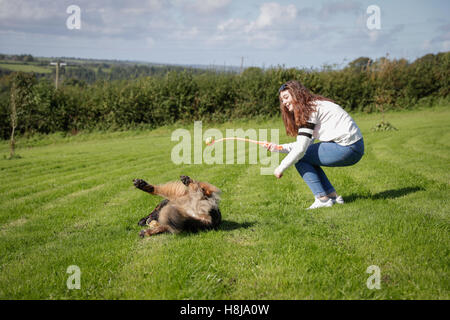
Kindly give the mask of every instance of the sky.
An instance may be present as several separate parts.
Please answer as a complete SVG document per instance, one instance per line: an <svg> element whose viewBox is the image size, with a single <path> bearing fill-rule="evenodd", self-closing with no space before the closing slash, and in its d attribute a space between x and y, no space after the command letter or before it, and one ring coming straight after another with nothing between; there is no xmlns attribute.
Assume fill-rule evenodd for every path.
<svg viewBox="0 0 450 320"><path fill-rule="evenodd" d="M368 1L340 0L265 1L261 0L88 0L0 0L0 53L13 54L29 54L42 57L69 57L142 61L165 64L239 66L243 58L244 67L253 66L264 67L279 66L303 68L317 68L327 65L343 66L361 56L376 59L387 55L391 58L404 58L410 61L429 53L450 51L450 0L372 0ZM67 9L72 5L79 7L79 16L72 10ZM379 11L367 10L375 6Z"/></svg>

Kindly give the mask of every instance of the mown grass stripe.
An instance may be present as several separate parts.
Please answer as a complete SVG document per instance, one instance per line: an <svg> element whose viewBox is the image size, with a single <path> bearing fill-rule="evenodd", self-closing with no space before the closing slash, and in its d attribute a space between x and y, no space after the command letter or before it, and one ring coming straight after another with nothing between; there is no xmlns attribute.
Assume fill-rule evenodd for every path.
<svg viewBox="0 0 450 320"><path fill-rule="evenodd" d="M45 167L45 169L41 168L37 171L35 175L27 173L26 177L21 177L21 181L18 182L21 184L24 182L30 181L34 181L36 177L43 179L68 172L76 170L81 172L94 169L95 168L100 168L104 167L105 163L124 163L137 160L140 155L136 155L132 156L127 155L127 156L122 155L115 158L108 157L102 158L90 158L86 161L92 162L93 164L89 166L77 165L79 164L72 165L72 162L68 162L71 164L69 167L60 167L64 170L57 171L52 170L55 167ZM16 187L13 183L12 185L6 185L8 186L2 189L6 190ZM51 170L51 172L45 174L41 174L43 170L47 171ZM22 179L26 179L26 181L22 181ZM18 178L15 175L14 178Z"/></svg>
<svg viewBox="0 0 450 320"><path fill-rule="evenodd" d="M106 163L110 164L112 163L116 165L112 168L115 168L122 165L129 165L129 163L134 163L132 162L140 161L144 162L148 160L149 158L141 155L141 157L131 157L133 158L123 160L119 162L109 162L105 161L94 166L81 170L77 170L76 174L87 172L87 173L95 169L99 170L97 169L104 167ZM31 184L31 182L35 181L35 178L31 177L27 179L19 179L18 184L22 185L26 185L21 189L26 188L28 188L27 184ZM54 173L50 173L47 175L43 175L43 177L50 176L51 178L47 180L44 180L42 183L53 180L56 175L57 178L58 174ZM158 155L157 157L153 156L150 157L152 160L163 159L163 155ZM42 181L41 178L40 181ZM20 187L19 190L21 190Z"/></svg>
<svg viewBox="0 0 450 320"><path fill-rule="evenodd" d="M109 141L100 147L88 141L82 144L74 144L70 143L59 146L46 146L39 148L35 148L28 150L23 154L24 158L16 160L18 166L13 166L11 160L0 160L0 169L9 168L8 173L14 174L16 170L24 170L23 165L29 165L34 168L35 164L40 165L45 162L45 153L41 161L40 152L52 152L53 148L58 148L58 160L62 162L67 162L72 163L81 160L81 163L88 162L90 161L83 161L86 157L86 156L99 158L103 160L108 160L111 156L111 151L119 151L117 157L122 157L127 154L137 154L155 147L165 150L164 149L165 142L146 139L146 141L142 141L139 143L144 144L144 148L135 146L137 147L130 148L130 141L120 141L120 145L114 144L115 140ZM131 142L136 144L140 139L138 138ZM33 157L33 161L28 160L29 155ZM79 148L74 152L72 148ZM58 167L61 164L57 164Z"/></svg>
<svg viewBox="0 0 450 320"><path fill-rule="evenodd" d="M7 197L2 204L3 207L10 206L11 204L15 205L20 204L25 204L31 201L38 201L42 200L41 196L52 195L57 195L59 191L68 192L78 187L83 184L88 184L92 182L96 182L100 177L104 177L108 175L103 172L99 172L99 173L91 175L84 174L81 178L77 180L71 179L65 179L69 182L61 181L57 181L58 187L54 188L50 187L49 189L42 190L34 193L26 194L22 196L14 197ZM120 171L125 170L121 167L110 171L109 174ZM47 200L55 199L51 198Z"/></svg>
<svg viewBox="0 0 450 320"><path fill-rule="evenodd" d="M75 179L79 177L83 177L93 172L98 172L100 168L104 168L105 163L108 163L110 168L113 169L125 166L129 167L132 164L143 160L141 159L129 159L118 162L105 162L104 163L81 170L77 170L74 174L61 176L57 174L53 173L47 175L43 175L43 177L50 177L49 179L43 180L39 179L39 183L33 183L35 180L35 178L21 179L19 185L23 187L13 187L13 189L0 195L0 199L5 198L19 196L25 193L25 195L32 192L36 190L42 191L42 187L46 185L52 187L56 183L63 183L69 181L75 181ZM58 178L57 182L54 180ZM62 177L64 179L59 179Z"/></svg>
<svg viewBox="0 0 450 320"><path fill-rule="evenodd" d="M25 197L21 201L15 200L3 205L4 209L9 213L0 217L0 221L4 221L8 218L11 219L26 212L27 215L32 215L34 211L38 211L41 207L41 205L36 207L35 201L41 203L47 201L53 201L61 197L64 197L73 192L76 192L80 187L84 187L88 188L94 186L99 182L105 182L110 181L110 176L116 173L128 172L127 179L130 179L130 184L132 183L132 179L135 175L130 172L136 170L136 174L141 170L138 170L146 165L142 163L138 163L134 167L128 166L125 168L120 168L115 170L111 170L107 172L102 172L77 181L73 181L64 185L60 188L55 190L50 190L44 194L35 194ZM29 204L33 204L31 211L28 207ZM118 176L122 176L126 173L118 174ZM7 208L13 206L8 210Z"/></svg>

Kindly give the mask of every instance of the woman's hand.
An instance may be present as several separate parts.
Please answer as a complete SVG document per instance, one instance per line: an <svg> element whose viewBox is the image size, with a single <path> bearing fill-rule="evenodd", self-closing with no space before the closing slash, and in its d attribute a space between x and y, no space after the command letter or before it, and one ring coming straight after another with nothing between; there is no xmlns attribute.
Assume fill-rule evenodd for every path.
<svg viewBox="0 0 450 320"><path fill-rule="evenodd" d="M274 172L274 175L278 178L276 179L280 179L281 178L283 174L279 169L278 167L277 167Z"/></svg>
<svg viewBox="0 0 450 320"><path fill-rule="evenodd" d="M279 146L278 145L271 142L265 142L263 145L265 148L272 152L276 150L279 150Z"/></svg>

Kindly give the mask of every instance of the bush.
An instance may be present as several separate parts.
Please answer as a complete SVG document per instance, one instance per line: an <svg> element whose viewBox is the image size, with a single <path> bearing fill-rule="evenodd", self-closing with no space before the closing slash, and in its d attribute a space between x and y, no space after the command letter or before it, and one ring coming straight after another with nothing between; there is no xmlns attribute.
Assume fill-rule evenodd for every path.
<svg viewBox="0 0 450 320"><path fill-rule="evenodd" d="M357 58L340 71L329 67L318 70L287 69L279 66L265 70L255 67L247 68L241 73L190 70L170 69L164 76L140 77L137 67L135 76L128 80L99 80L91 84L76 78L66 79L60 89L55 90L51 82L44 78L37 78L32 88L33 99L25 107L17 128L18 133L47 133L59 131L75 133L81 130L93 129L152 128L177 122L185 123L200 120L224 121L236 118L269 117L279 115L278 87L288 80L294 79L303 83L312 91L332 99L349 111L359 111L370 112L380 110L411 108L426 101L432 103L448 99L450 88L450 52L425 55L412 63L403 59L391 60L385 57L373 61L366 57ZM13 74L0 76L0 136L5 139L10 135L10 93Z"/></svg>

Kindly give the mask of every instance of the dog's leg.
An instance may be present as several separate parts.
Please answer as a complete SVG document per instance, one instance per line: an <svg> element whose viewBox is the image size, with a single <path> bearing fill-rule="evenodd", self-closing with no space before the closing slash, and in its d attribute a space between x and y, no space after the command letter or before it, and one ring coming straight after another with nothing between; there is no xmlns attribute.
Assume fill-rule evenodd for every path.
<svg viewBox="0 0 450 320"><path fill-rule="evenodd" d="M152 212L149 216L149 219L152 220L157 220L157 222L159 218L159 214L162 208L164 208L169 202L169 200L165 199L164 200L160 202L160 203Z"/></svg>
<svg viewBox="0 0 450 320"><path fill-rule="evenodd" d="M169 200L174 200L178 198L187 195L188 191L185 185L178 181L174 182L170 182L162 185L150 185L145 181L141 179L134 179L133 182L136 188L144 191L154 195L158 195L163 197Z"/></svg>
<svg viewBox="0 0 450 320"><path fill-rule="evenodd" d="M152 228L147 229L140 231L139 236L143 238L146 236L150 236L161 233L168 232L169 232L169 228L167 226L163 225L159 225L159 226Z"/></svg>
<svg viewBox="0 0 450 320"><path fill-rule="evenodd" d="M143 226L147 225L153 220L159 221L158 220L160 211L163 207L169 203L169 200L165 199L164 200L160 202L152 212L147 216L139 220L138 225Z"/></svg>
<svg viewBox="0 0 450 320"><path fill-rule="evenodd" d="M171 201L175 200L188 194L188 188L180 182L178 181L174 181L176 182L169 182L162 185L155 185L153 194L155 194L163 197Z"/></svg>
<svg viewBox="0 0 450 320"><path fill-rule="evenodd" d="M150 222L152 220L158 220L160 210L170 201L166 199L162 200L149 215L139 220L138 225L143 226L144 226Z"/></svg>
<svg viewBox="0 0 450 320"><path fill-rule="evenodd" d="M154 194L154 186L153 186L149 184L145 181L141 179L134 179L133 182L134 186L139 189L145 192L152 194Z"/></svg>

